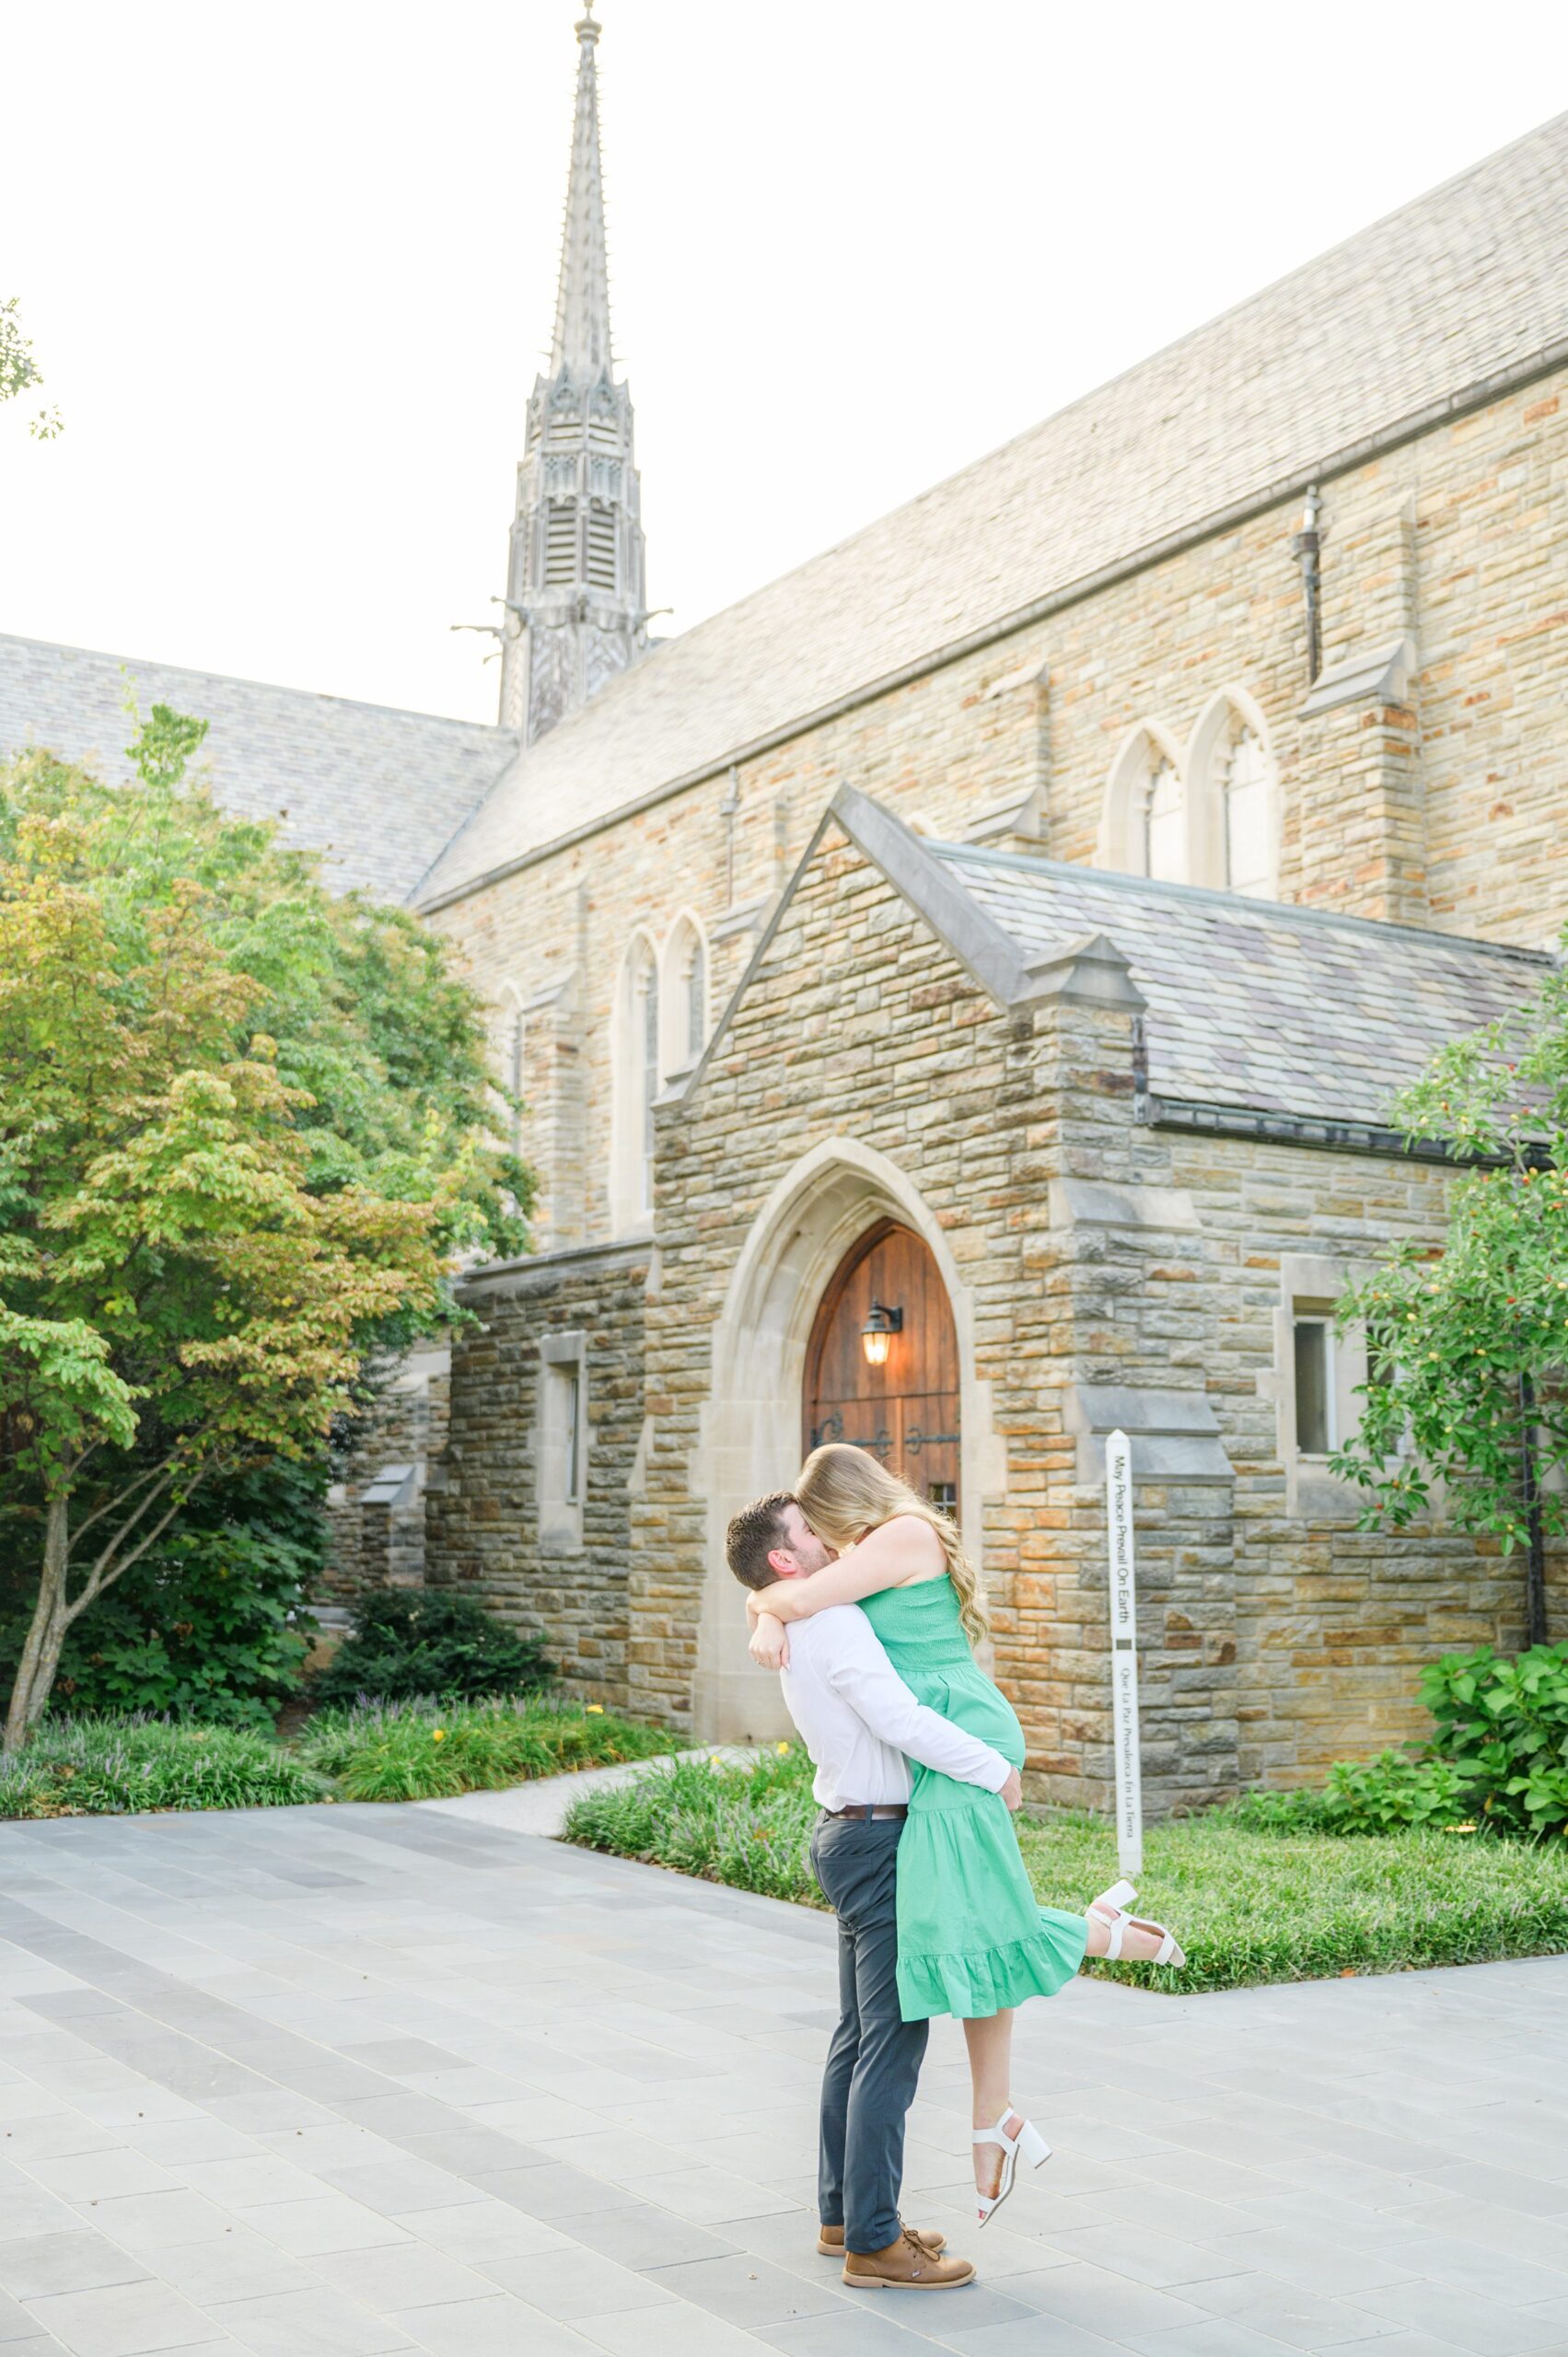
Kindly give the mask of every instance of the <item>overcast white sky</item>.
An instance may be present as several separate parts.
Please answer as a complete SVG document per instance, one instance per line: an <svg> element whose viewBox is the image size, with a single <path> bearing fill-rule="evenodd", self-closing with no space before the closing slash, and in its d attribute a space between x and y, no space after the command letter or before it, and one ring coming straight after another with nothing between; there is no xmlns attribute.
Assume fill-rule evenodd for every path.
<svg viewBox="0 0 1568 2357"><path fill-rule="evenodd" d="M635 400L652 598L685 628L1568 104L1568 7L1529 0L1358 0L1294 7L1216 0L1061 6L1023 0L603 0L600 61L616 339ZM6 201L0 296L17 294L67 431L41 445L0 409L0 629L469 717L494 717L495 669L451 621L484 619L502 576L525 396L549 339L575 66L575 0L0 0Z"/></svg>

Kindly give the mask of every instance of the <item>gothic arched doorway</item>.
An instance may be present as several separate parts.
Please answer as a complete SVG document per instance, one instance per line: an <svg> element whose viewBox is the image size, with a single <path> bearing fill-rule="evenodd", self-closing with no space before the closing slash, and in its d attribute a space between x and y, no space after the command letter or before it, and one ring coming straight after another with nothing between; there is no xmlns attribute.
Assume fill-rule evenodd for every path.
<svg viewBox="0 0 1568 2357"><path fill-rule="evenodd" d="M957 1514L959 1479L959 1366L954 1316L939 1270L927 1245L909 1228L886 1218L864 1233L842 1259L822 1296L807 1352L803 1424L806 1447L841 1439L865 1447L933 1503ZM885 1363L868 1361L863 1336L875 1304L896 1314L897 1329L887 1337Z"/></svg>

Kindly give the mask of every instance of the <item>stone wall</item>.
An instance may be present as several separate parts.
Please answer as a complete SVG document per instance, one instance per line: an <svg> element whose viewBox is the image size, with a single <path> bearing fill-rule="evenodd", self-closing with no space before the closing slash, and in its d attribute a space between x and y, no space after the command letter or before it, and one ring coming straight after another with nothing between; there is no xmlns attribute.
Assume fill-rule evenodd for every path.
<svg viewBox="0 0 1568 2357"><path fill-rule="evenodd" d="M447 1444L450 1353L444 1345L417 1349L395 1364L370 1370L376 1387L371 1405L353 1427L349 1450L326 1501L331 1549L321 1584L320 1602L349 1604L366 1589L389 1585L419 1585L425 1577L425 1492L433 1465L438 1463Z"/></svg>
<svg viewBox="0 0 1568 2357"><path fill-rule="evenodd" d="M571 1690L617 1707L627 1702L627 1597L630 1493L635 1482L644 1413L644 1321L647 1250L613 1248L540 1257L481 1271L461 1288L461 1300L480 1321L454 1336L450 1441L427 1500L427 1566L431 1582L465 1587L513 1626L544 1635ZM541 1386L550 1352L580 1344L586 1435L578 1512L553 1515L542 1480Z"/></svg>
<svg viewBox="0 0 1568 2357"><path fill-rule="evenodd" d="M1324 486L1323 680L1309 698L1300 576L1290 546L1299 510L1281 505L1071 600L1045 619L934 667L659 802L443 910L434 921L461 942L482 988L514 991L528 1016L527 1149L541 1166L540 1242L574 1247L614 1233L610 1183L615 994L629 938L641 924L660 946L688 909L706 930L714 1014L738 981L770 907L842 779L944 834L986 833L1074 862L1102 857L1108 779L1132 730L1157 723L1181 759L1205 769L1223 694L1249 698L1269 741L1283 798L1280 897L1532 945L1550 940L1568 910L1556 846L1565 764L1561 716L1568 681L1568 618L1554 555L1563 541L1568 422L1560 378L1540 381L1375 458Z"/></svg>

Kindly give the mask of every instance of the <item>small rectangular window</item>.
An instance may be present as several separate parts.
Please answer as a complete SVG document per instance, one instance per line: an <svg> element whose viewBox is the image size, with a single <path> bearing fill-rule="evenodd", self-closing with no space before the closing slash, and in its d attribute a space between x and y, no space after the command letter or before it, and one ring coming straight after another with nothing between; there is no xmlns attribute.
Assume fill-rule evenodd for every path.
<svg viewBox="0 0 1568 2357"><path fill-rule="evenodd" d="M582 1504L580 1434L581 1377L578 1370L572 1368L561 1370L562 1396L560 1412L563 1434L563 1503L573 1506Z"/></svg>
<svg viewBox="0 0 1568 2357"><path fill-rule="evenodd" d="M1325 1317L1296 1317L1294 1323L1294 1348L1296 1448L1304 1456L1327 1457L1336 1446L1334 1431L1333 1338L1330 1321Z"/></svg>
<svg viewBox="0 0 1568 2357"><path fill-rule="evenodd" d="M540 1542L554 1551L576 1552L582 1546L588 1456L587 1338L579 1331L558 1331L541 1338L537 1433L538 1498Z"/></svg>

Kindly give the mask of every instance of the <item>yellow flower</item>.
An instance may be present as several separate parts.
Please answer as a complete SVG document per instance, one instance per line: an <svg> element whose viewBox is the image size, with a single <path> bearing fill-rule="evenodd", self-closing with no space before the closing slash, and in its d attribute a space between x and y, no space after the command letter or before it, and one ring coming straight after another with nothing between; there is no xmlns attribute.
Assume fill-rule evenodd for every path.
<svg viewBox="0 0 1568 2357"><path fill-rule="evenodd" d="M775 1745L776 1751L779 1757L788 1756L791 1747L788 1741L781 1740Z"/></svg>
<svg viewBox="0 0 1568 2357"><path fill-rule="evenodd" d="M584 1711L588 1714L604 1714L604 1706L594 1704L587 1704Z"/></svg>
<svg viewBox="0 0 1568 2357"><path fill-rule="evenodd" d="M432 1732L432 1739L436 1742L439 1742L445 1739L445 1730L436 1727Z"/></svg>
<svg viewBox="0 0 1568 2357"><path fill-rule="evenodd" d="M1476 1822L1469 1821L1454 1824L1443 1829L1448 1832L1458 1834L1474 1834L1478 1829Z"/></svg>

